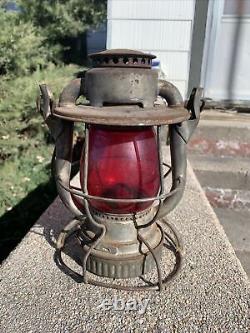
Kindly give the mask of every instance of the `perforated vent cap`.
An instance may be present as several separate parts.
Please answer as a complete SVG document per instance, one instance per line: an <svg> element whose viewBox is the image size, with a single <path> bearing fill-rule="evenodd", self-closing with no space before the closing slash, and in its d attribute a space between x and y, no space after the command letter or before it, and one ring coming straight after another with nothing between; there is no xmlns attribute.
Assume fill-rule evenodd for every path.
<svg viewBox="0 0 250 333"><path fill-rule="evenodd" d="M151 68L152 63L152 59L156 58L156 56L138 51L126 49L112 49L89 55L93 62L93 67L118 67L139 68Z"/></svg>

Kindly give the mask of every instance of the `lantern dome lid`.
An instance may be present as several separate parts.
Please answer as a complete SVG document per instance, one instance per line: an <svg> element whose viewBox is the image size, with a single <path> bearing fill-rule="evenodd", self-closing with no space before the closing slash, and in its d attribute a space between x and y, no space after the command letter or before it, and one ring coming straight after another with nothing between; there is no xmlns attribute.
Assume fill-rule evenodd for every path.
<svg viewBox="0 0 250 333"><path fill-rule="evenodd" d="M144 109L134 105L107 106L105 107L95 107L88 105L73 105L67 106L56 107L53 111L53 115L60 118L77 122L84 122L90 124L121 126L155 126L179 123L190 118L190 112L181 106L175 106L167 107L164 105L157 105L151 108Z"/></svg>

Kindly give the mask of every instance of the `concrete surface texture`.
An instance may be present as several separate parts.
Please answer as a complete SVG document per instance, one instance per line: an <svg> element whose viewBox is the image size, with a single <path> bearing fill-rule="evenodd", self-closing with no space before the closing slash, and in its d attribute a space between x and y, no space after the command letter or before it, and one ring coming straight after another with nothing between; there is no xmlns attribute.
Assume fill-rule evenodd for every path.
<svg viewBox="0 0 250 333"><path fill-rule="evenodd" d="M192 154L194 155L189 154L189 159L202 186L203 187L209 186L214 188L235 189L239 190L250 191L250 158L246 158L238 156L237 158L230 156L215 156Z"/></svg>
<svg viewBox="0 0 250 333"><path fill-rule="evenodd" d="M189 143L189 152L188 156L197 177L210 203L213 207L236 253L249 277L250 277L250 248L249 246L250 214L250 113L239 113L231 111L213 110L207 110L202 113L200 122L197 130Z"/></svg>
<svg viewBox="0 0 250 333"><path fill-rule="evenodd" d="M189 165L187 186L183 199L175 210L168 216L168 220L178 229L182 236L185 250L184 266L179 276L161 292L126 292L96 287L75 282L72 278L59 269L53 260L54 251L54 241L62 227L70 221L71 217L58 198L40 218L21 243L3 264L1 268L0 301L0 332L9 333L33 333L67 332L71 333L94 332L193 332L249 332L248 319L249 311L249 281L226 236ZM163 257L162 264L165 274L169 273L173 266L173 259L168 251ZM67 263L76 269L77 263L67 255ZM115 305L119 302L128 306L121 310ZM102 306L104 302L111 304L107 309ZM127 305L136 302L137 306L131 308ZM145 314L141 303L147 306Z"/></svg>
<svg viewBox="0 0 250 333"><path fill-rule="evenodd" d="M237 256L241 262L243 267L247 274L250 279L250 211L242 210L238 210L219 208L214 208L215 212L227 235L234 249Z"/></svg>
<svg viewBox="0 0 250 333"><path fill-rule="evenodd" d="M231 156L235 157L237 156L250 158L250 113L242 114L235 112L226 112L210 110L202 111L200 123L199 124L189 144L189 151L193 154L203 154L215 156Z"/></svg>

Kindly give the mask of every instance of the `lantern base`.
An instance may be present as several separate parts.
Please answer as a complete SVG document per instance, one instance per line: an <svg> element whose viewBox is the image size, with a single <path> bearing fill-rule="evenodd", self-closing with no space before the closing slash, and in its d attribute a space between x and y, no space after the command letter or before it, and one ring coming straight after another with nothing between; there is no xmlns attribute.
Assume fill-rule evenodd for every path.
<svg viewBox="0 0 250 333"><path fill-rule="evenodd" d="M171 283L181 270L183 257L182 253L183 249L181 240L176 229L164 219L160 220L169 228L171 234L162 229L160 225L156 223L162 234L162 240L159 245L159 248L153 249L150 247L149 251L153 258L158 277L157 282L153 282L145 280L142 280L146 283L143 285L123 285L112 282L107 282L93 279L87 277L87 265L90 272L91 269L96 271L96 267L92 269L90 265L94 263L93 257L89 261L84 260L92 253L93 249L89 243L88 255L85 254L82 264L83 274L80 274L70 268L63 260L62 254L65 250L66 243L68 243L68 238L75 237L80 241L83 227L85 225L86 219L81 220L73 220L63 229L58 238L56 246L55 261L60 269L71 277L76 281L94 285L96 286L129 291L146 291L157 290L161 291L165 285ZM167 276L163 276L159 259L162 249L170 251L174 254L176 261L172 271ZM128 270L132 276L130 262L123 261L124 267L129 265ZM146 268L151 269L152 262L148 261ZM140 271L138 267L141 261L137 261L137 269L138 275ZM145 261L149 260L149 253L147 258L144 254ZM106 275L105 269L110 269L102 267ZM135 260L134 262L131 264L135 264ZM97 260L96 265L98 266Z"/></svg>
<svg viewBox="0 0 250 333"><path fill-rule="evenodd" d="M155 266L155 260L151 252L149 251L145 254L142 253L137 256L129 256L123 255L117 256L107 253L99 251L92 250L90 255L87 261L86 268L89 272L102 277L114 278L123 279L130 278L134 278L145 274L152 270ZM162 252L163 242L163 234L162 238L158 246L151 251L153 251L157 261L160 262Z"/></svg>
<svg viewBox="0 0 250 333"><path fill-rule="evenodd" d="M150 271L155 265L155 260L160 261L163 244L163 234L161 230L153 220L153 210L151 208L136 214L112 214L102 213L92 209L92 215L97 223L105 227L105 232L102 238L95 243L98 238L98 228L87 219L86 223L82 226L78 236L84 251L87 257L86 264L86 269L90 272L103 277L124 279L137 277Z"/></svg>

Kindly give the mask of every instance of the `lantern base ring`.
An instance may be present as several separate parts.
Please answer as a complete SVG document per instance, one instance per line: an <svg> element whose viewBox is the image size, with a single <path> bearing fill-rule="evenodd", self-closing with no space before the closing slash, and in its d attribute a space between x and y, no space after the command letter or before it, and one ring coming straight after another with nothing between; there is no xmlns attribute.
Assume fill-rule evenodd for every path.
<svg viewBox="0 0 250 333"><path fill-rule="evenodd" d="M162 229L161 225L157 223L157 225L162 232L163 248L172 251L175 257L175 264L171 272L166 276L162 278L162 274L159 257L157 254L157 250L151 248L149 244L138 233L138 236L143 244L147 247L157 270L158 277L158 281L154 283L145 280L144 276L140 276L140 279L146 283L143 285L121 285L114 283L108 283L90 278L86 279L86 274L88 267L87 262L83 268L83 275L76 272L66 265L62 257L62 253L69 238L76 236L79 241L79 232L85 220L73 220L67 225L59 235L56 247L55 260L60 269L73 278L76 282L85 282L97 286L128 291L161 291L164 286L172 282L177 276L181 269L183 260L183 250L181 238L175 228L164 219L160 221L169 228L171 235L166 231ZM91 250L90 255L91 257Z"/></svg>
<svg viewBox="0 0 250 333"><path fill-rule="evenodd" d="M150 271L154 266L154 260L150 252L149 247L153 249L155 255L160 262L163 243L163 232L154 221L155 215L153 209L147 209L136 214L105 214L92 208L90 212L91 216L87 218L84 226L79 231L78 239L85 254L86 268L88 271L102 277L127 279L125 278L135 278ZM90 219L91 217L100 226L104 226L105 232L100 240L100 234L100 229L93 224Z"/></svg>
<svg viewBox="0 0 250 333"><path fill-rule="evenodd" d="M127 255L125 254L117 256L109 252L99 251L95 249L91 249L90 254L86 263L86 270L89 272L101 277L104 277L116 279L120 279L135 278L144 274L145 274L154 268L154 262L156 259L158 263L161 258L162 249L164 238L163 232L159 231L161 234L161 239L158 245L154 248L146 248L148 249L147 253L139 253L135 256L136 255ZM81 239L81 235L79 235L78 238L81 242L81 244L85 253L88 253L89 248L86 244L86 238ZM141 240L143 236L139 236L141 242L144 246L145 242L145 238L142 242ZM152 254L153 251L154 257Z"/></svg>

